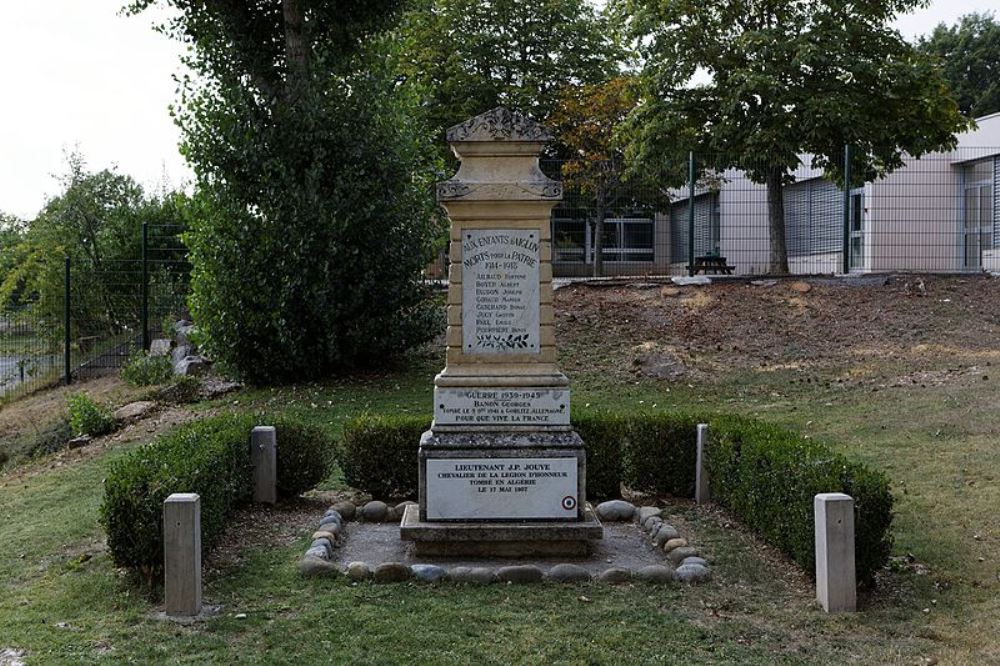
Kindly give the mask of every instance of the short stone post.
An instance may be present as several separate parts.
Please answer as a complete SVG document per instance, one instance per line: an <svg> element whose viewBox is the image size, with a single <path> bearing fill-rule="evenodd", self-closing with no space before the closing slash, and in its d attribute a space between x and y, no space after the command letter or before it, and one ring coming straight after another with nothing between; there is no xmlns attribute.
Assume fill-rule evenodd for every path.
<svg viewBox="0 0 1000 666"><path fill-rule="evenodd" d="M276 504L277 500L276 479L276 429L272 426L260 426L253 428L251 435L251 459L253 468L254 484L253 502L261 503Z"/></svg>
<svg viewBox="0 0 1000 666"><path fill-rule="evenodd" d="M697 424L697 433L696 469L695 492L696 503L700 505L706 502L710 499L710 480L707 465L707 449L709 442L709 428L708 424Z"/></svg>
<svg viewBox="0 0 1000 666"><path fill-rule="evenodd" d="M841 493L821 493L814 497L815 524L815 542L817 599L826 612L854 612L856 608L855 535L854 524L854 499L848 495Z"/></svg>
<svg viewBox="0 0 1000 666"><path fill-rule="evenodd" d="M164 501L163 510L164 537L165 593L166 615L188 617L199 615L202 609L200 496L192 493L174 493Z"/></svg>

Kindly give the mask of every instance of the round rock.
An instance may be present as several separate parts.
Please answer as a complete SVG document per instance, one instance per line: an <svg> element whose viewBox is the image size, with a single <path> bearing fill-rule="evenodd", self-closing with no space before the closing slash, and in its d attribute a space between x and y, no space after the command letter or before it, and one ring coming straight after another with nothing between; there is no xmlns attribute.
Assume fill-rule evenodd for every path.
<svg viewBox="0 0 1000 666"><path fill-rule="evenodd" d="M654 532L651 533L654 539L659 538L664 540L658 545L664 545L668 540L679 538L680 536L678 530L670 524L665 523L661 523ZM662 535L669 535L667 536L660 536Z"/></svg>
<svg viewBox="0 0 1000 666"><path fill-rule="evenodd" d="M439 566L424 564L415 564L410 567L414 579L421 582L430 583L436 583L442 580L446 575L446 570Z"/></svg>
<svg viewBox="0 0 1000 666"><path fill-rule="evenodd" d="M661 509L651 506L646 506L639 508L636 514L641 525L642 523L644 526L648 518L661 516Z"/></svg>
<svg viewBox="0 0 1000 666"><path fill-rule="evenodd" d="M663 565L649 565L639 569L635 574L636 579L647 583L658 584L664 584L674 581L674 571L670 567Z"/></svg>
<svg viewBox="0 0 1000 666"><path fill-rule="evenodd" d="M327 515L323 517L320 521L320 527L324 529L330 526L336 526L338 529L342 527L343 519L337 514L335 515Z"/></svg>
<svg viewBox="0 0 1000 666"><path fill-rule="evenodd" d="M491 569L483 567L457 567L448 572L448 579L457 583L484 584L488 584L493 582L495 578L495 574Z"/></svg>
<svg viewBox="0 0 1000 666"><path fill-rule="evenodd" d="M632 572L628 569L617 567L613 567L602 572L598 577L601 582L612 584L620 584L630 582L632 579Z"/></svg>
<svg viewBox="0 0 1000 666"><path fill-rule="evenodd" d="M681 564L683 565L692 564L696 564L707 567L710 565L706 560L701 557L695 556L691 556L684 559Z"/></svg>
<svg viewBox="0 0 1000 666"><path fill-rule="evenodd" d="M406 507L411 506L419 506L416 502L408 500L395 505L394 509L399 519L403 517Z"/></svg>
<svg viewBox="0 0 1000 666"><path fill-rule="evenodd" d="M364 562L356 561L348 564L345 571L347 578L353 581L362 581L367 580L372 577L373 572L371 566Z"/></svg>
<svg viewBox="0 0 1000 666"><path fill-rule="evenodd" d="M356 507L352 502L342 501L334 504L331 509L337 512L344 520L349 521L354 519L356 515Z"/></svg>
<svg viewBox="0 0 1000 666"><path fill-rule="evenodd" d="M666 541L663 545L663 550L668 553L677 548L686 547L688 543L686 539L680 538L675 538Z"/></svg>
<svg viewBox="0 0 1000 666"><path fill-rule="evenodd" d="M589 581L591 577L589 572L582 567L574 564L564 564L555 565L548 573L547 578L552 581L562 583L576 583Z"/></svg>
<svg viewBox="0 0 1000 666"><path fill-rule="evenodd" d="M375 568L373 578L376 583L390 583L403 582L409 580L412 575L410 567L402 563L396 562L386 562L379 565Z"/></svg>
<svg viewBox="0 0 1000 666"><path fill-rule="evenodd" d="M532 565L517 565L501 567L496 573L496 577L498 581L520 584L540 582L544 576L543 572L539 567Z"/></svg>
<svg viewBox="0 0 1000 666"><path fill-rule="evenodd" d="M331 577L336 576L339 572L337 566L325 559L312 556L307 553L302 559L299 564L299 570L300 574L306 577Z"/></svg>
<svg viewBox="0 0 1000 666"><path fill-rule="evenodd" d="M320 549L324 552L327 559L331 559L333 554L332 543L324 538L317 538L312 541L308 551L309 552Z"/></svg>
<svg viewBox="0 0 1000 666"><path fill-rule="evenodd" d="M383 522L390 508L383 502L375 500L367 503L361 508L361 516L363 520L370 522Z"/></svg>
<svg viewBox="0 0 1000 666"><path fill-rule="evenodd" d="M659 525L663 523L663 519L657 516L653 516L646 519L642 526L646 531L652 533Z"/></svg>
<svg viewBox="0 0 1000 666"><path fill-rule="evenodd" d="M676 569L675 574L675 579L679 582L690 584L696 584L705 582L711 579L711 573L709 569L703 565L691 563L693 564L684 564Z"/></svg>
<svg viewBox="0 0 1000 666"><path fill-rule="evenodd" d="M595 510L596 514L602 521L613 522L618 522L631 520L635 512L635 506L630 503L623 500L612 500L598 504Z"/></svg>
<svg viewBox="0 0 1000 666"><path fill-rule="evenodd" d="M401 514L393 507L388 507L384 517L381 522L390 523L397 522L401 520Z"/></svg>
<svg viewBox="0 0 1000 666"><path fill-rule="evenodd" d="M684 546L682 547L676 548L667 553L667 557L674 566L681 564L686 558L699 556L699 551L695 548L688 546Z"/></svg>

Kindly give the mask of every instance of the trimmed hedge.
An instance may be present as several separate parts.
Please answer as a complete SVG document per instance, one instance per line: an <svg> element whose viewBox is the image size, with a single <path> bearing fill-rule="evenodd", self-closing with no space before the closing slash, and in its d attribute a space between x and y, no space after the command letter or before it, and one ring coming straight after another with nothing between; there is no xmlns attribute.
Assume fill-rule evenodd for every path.
<svg viewBox="0 0 1000 666"><path fill-rule="evenodd" d="M695 413L634 413L626 416L600 411L576 411L572 422L584 441L587 452L587 498L596 501L620 496L623 485L632 491L689 498L694 495L697 423L710 423L711 440L707 459L714 499L764 539L799 563L812 576L815 571L813 496L825 492L843 492L855 498L856 569L859 583L867 584L887 561L892 547L891 529L893 500L886 476L793 432L749 418ZM418 480L417 458L420 435L430 426L428 417L363 415L345 425L341 462L347 483L381 498L416 496Z"/></svg>
<svg viewBox="0 0 1000 666"><path fill-rule="evenodd" d="M255 424L267 423L277 428L277 481L279 497L295 496L312 487L328 475L331 462L332 443L322 430L282 417L240 414L215 417L178 427L112 464L105 480L105 493L100 512L113 560L117 565L135 569L149 576L157 575L163 568L162 503L171 493L196 492L201 498L202 548L207 552L222 532L226 521L235 509L251 500L253 487L250 454L250 431Z"/></svg>

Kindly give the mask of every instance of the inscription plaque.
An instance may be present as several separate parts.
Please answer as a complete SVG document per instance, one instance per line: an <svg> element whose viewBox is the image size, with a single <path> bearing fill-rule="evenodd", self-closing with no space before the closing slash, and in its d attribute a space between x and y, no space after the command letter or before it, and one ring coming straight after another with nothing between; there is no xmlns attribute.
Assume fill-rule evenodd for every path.
<svg viewBox="0 0 1000 666"><path fill-rule="evenodd" d="M539 317L539 275L540 253L539 232L534 230L498 229L480 230L465 230L462 237L463 347L466 354L496 355L513 354L536 354L540 352Z"/></svg>
<svg viewBox="0 0 1000 666"><path fill-rule="evenodd" d="M578 515L577 497L578 485L578 461L574 458L454 458L454 459L426 459L426 507L428 520L531 519L576 519Z"/></svg>
<svg viewBox="0 0 1000 666"><path fill-rule="evenodd" d="M468 425L473 426L496 425L537 426L570 425L570 391L566 389L493 389L435 388L435 425Z"/></svg>

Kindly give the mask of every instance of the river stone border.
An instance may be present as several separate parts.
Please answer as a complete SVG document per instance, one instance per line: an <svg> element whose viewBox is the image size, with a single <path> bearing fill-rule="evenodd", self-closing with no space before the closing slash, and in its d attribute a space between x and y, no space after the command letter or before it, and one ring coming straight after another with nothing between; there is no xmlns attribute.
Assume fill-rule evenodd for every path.
<svg viewBox="0 0 1000 666"><path fill-rule="evenodd" d="M712 573L708 562L682 537L677 529L663 520L661 508L653 506L636 507L627 501L618 499L598 504L594 511L603 522L635 522L664 553L666 562L661 565L647 565L635 571L613 566L595 575L574 563L559 563L545 570L534 564L506 565L498 568L457 566L449 569L438 565L385 562L374 565L364 562L350 562L342 569L335 563L334 552L345 537L344 523L351 520L379 523L399 522L406 507L416 502L408 501L393 506L376 500L359 505L348 502L337 502L325 512L299 565L300 574L307 577L329 577L342 575L354 582L370 580L377 583L417 582L431 584L443 582L474 584L504 583L509 584L600 582L610 584L641 582L648 584L682 583L697 584L711 580Z"/></svg>

